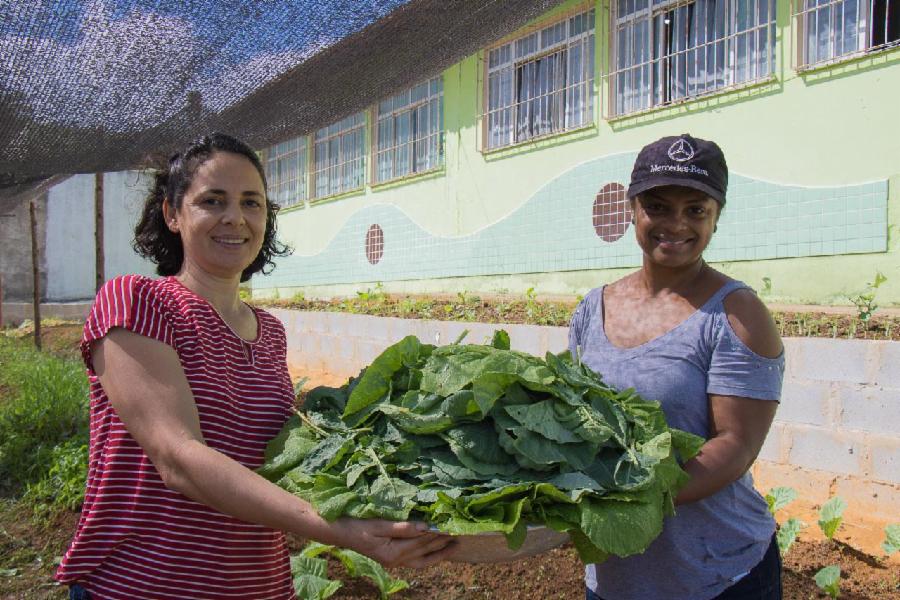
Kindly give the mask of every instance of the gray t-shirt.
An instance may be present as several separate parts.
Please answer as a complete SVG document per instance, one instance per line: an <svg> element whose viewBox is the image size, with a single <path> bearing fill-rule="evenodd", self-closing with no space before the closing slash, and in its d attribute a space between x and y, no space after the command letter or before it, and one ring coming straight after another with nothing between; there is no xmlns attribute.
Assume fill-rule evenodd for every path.
<svg viewBox="0 0 900 600"><path fill-rule="evenodd" d="M641 346L625 349L612 346L603 329L602 288L591 290L575 310L569 330L569 345L574 357L580 349L581 361L600 375L607 384L619 389L634 388L643 398L660 401L670 426L709 438L708 394L730 395L768 401L780 401L785 355L772 359L755 354L735 334L724 311L723 300L729 293L749 286L737 281L728 281L703 306L675 328ZM662 533L643 554L623 558L613 557L601 564L586 566L586 585L607 600L705 600L713 598L755 566L763 557L776 527L765 501L755 489L749 472L712 496L677 507L677 515L666 520Z"/></svg>

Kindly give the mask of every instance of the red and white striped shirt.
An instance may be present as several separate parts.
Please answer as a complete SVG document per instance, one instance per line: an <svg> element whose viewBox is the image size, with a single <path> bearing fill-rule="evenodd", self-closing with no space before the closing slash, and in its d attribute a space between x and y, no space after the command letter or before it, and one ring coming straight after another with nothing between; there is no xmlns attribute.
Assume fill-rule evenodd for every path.
<svg viewBox="0 0 900 600"><path fill-rule="evenodd" d="M92 368L91 345L115 326L167 343L177 352L197 405L202 433L207 445L253 470L262 464L267 442L277 434L292 412L293 392L286 364L286 342L283 324L270 314L257 308L258 338L251 342L240 339L206 300L186 288L174 277L158 279L129 275L110 280L101 288L86 321L81 347L90 382L90 458L85 501L73 541L63 559L56 576L61 583L79 583L97 599L244 598L293 598L288 552L283 533L233 518L166 488L152 463L122 424Z"/></svg>

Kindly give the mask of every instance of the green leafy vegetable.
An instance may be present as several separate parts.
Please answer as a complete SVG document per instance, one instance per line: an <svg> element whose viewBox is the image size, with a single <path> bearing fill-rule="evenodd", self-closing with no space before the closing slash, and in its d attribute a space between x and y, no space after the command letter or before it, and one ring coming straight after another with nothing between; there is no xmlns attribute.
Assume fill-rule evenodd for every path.
<svg viewBox="0 0 900 600"><path fill-rule="evenodd" d="M779 510L794 501L798 495L795 489L788 487L775 487L768 492L765 497L770 512L773 516Z"/></svg>
<svg viewBox="0 0 900 600"><path fill-rule="evenodd" d="M832 598L838 598L840 593L840 576L841 572L839 566L835 565L831 565L821 569L815 574L814 579L817 585Z"/></svg>
<svg viewBox="0 0 900 600"><path fill-rule="evenodd" d="M799 532L805 525L801 520L792 517L779 526L776 536L777 545L782 556L786 554L796 540Z"/></svg>
<svg viewBox="0 0 900 600"><path fill-rule="evenodd" d="M511 549L522 545L528 524L544 524L570 535L583 561L598 562L610 555L626 556L644 551L661 530L664 517L674 513L674 498L688 477L679 465L698 454L704 439L668 427L660 404L640 398L633 390L615 391L583 365L574 363L568 353L540 358L509 349L509 335L499 330L488 345L456 344L435 348L411 336L386 349L372 364L341 388L318 387L309 392L303 410L270 442L260 474L310 502L328 521L346 515L362 518L413 519L426 521L451 534L503 532Z"/></svg>
<svg viewBox="0 0 900 600"><path fill-rule="evenodd" d="M846 502L837 495L827 501L820 509L818 524L826 537L831 540L842 521L842 515L847 506Z"/></svg>
<svg viewBox="0 0 900 600"><path fill-rule="evenodd" d="M890 524L885 529L885 539L881 546L885 553L885 554L889 556L900 549L900 524Z"/></svg>

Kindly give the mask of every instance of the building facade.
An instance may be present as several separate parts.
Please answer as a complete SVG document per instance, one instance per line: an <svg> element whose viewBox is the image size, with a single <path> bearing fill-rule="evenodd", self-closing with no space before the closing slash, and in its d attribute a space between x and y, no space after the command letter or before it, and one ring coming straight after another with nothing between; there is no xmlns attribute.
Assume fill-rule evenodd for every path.
<svg viewBox="0 0 900 600"><path fill-rule="evenodd" d="M613 2L568 2L442 72L336 123L264 150L271 196L280 203L279 236L295 249L269 276L253 279L255 295L343 296L381 284L386 291L408 293L501 292L576 295L638 267L642 256L633 236L625 191L636 152L650 140L686 132L716 141L725 151L731 174L727 204L706 257L717 268L754 286L767 301L843 305L881 274L888 279L877 291L880 305L900 304L900 49L900 11L886 0L794 0L617 0Z"/></svg>

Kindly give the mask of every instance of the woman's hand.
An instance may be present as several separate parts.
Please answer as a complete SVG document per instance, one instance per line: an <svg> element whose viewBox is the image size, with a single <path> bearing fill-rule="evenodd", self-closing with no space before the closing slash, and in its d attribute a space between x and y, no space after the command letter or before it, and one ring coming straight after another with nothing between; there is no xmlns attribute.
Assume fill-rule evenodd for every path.
<svg viewBox="0 0 900 600"><path fill-rule="evenodd" d="M451 536L429 531L424 523L396 522L377 519L362 519L340 518L332 525L342 531L342 545L370 557L386 567L408 567L421 568L435 564L447 558L455 549L455 544Z"/></svg>

